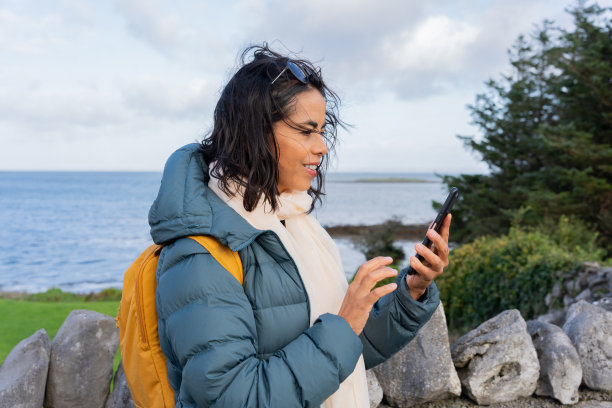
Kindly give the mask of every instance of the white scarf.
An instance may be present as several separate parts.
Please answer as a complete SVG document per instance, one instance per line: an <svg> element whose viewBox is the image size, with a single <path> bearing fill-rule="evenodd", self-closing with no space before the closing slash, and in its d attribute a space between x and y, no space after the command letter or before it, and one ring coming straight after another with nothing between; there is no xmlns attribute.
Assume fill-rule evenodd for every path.
<svg viewBox="0 0 612 408"><path fill-rule="evenodd" d="M312 198L305 192L294 191L281 193L278 199L279 206L275 213L262 200L254 210L249 212L244 209L242 194L237 194L230 199L218 186L217 180L212 175L208 185L212 191L254 227L261 230L271 230L276 233L295 262L306 289L310 304L310 325L321 315L327 313L337 314L348 287L337 245L312 215L306 214L312 202ZM367 381L363 356L360 357L352 374L341 383L339 389L322 404L321 408L369 408L369 401ZM284 227L281 220L285 222Z"/></svg>

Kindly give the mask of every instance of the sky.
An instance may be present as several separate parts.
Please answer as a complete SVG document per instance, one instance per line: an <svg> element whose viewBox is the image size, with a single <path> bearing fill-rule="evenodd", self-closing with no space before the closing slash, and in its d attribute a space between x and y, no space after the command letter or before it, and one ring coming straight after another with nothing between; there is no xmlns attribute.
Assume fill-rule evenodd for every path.
<svg viewBox="0 0 612 408"><path fill-rule="evenodd" d="M310 59L321 67L325 80L342 98L341 117L353 127L341 133L336 157L332 161L332 171L393 172L484 173L488 168L471 152L465 149L456 135L479 135L478 129L472 125L468 105L474 102L477 94L486 91L485 81L498 78L509 69L507 52L520 34L529 35L545 18L571 28L571 17L563 10L577 3L554 0L435 0L427 1L385 0L303 0L175 1L146 0L0 0L0 170L161 171L168 156L182 145L201 140L211 128L212 113L221 90L236 69L242 49L265 41L282 53ZM609 7L612 0L598 1L599 5Z"/></svg>

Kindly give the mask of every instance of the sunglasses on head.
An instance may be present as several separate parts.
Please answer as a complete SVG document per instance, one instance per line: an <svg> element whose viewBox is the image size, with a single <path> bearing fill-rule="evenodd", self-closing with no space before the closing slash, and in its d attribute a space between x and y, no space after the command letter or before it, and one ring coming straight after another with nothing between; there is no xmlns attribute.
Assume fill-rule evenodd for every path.
<svg viewBox="0 0 612 408"><path fill-rule="evenodd" d="M275 83L280 77L284 73L288 70L292 73L295 78L304 84L309 84L309 78L311 74L307 68L302 69L297 64L290 60L288 60L283 70L271 81L271 85Z"/></svg>

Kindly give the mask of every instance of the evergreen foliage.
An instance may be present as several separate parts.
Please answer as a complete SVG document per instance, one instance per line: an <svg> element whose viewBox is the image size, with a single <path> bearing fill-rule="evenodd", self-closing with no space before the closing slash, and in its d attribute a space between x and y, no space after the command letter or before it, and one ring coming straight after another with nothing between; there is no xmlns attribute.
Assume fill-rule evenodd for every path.
<svg viewBox="0 0 612 408"><path fill-rule="evenodd" d="M511 72L497 81L489 80L486 93L477 95L475 103L469 107L474 123L481 131L481 136L460 136L466 147L477 153L490 168L490 175L443 176L443 183L460 188L461 195L453 211L453 241L466 242L485 235L498 236L509 231L513 220L517 219L521 225L534 226L546 219L557 220L563 215L570 215L599 231L600 243L612 251L612 37L611 10L579 2L575 8L567 11L574 17L574 27L569 30L557 27L550 21L545 21L530 38L520 36L510 53Z"/></svg>

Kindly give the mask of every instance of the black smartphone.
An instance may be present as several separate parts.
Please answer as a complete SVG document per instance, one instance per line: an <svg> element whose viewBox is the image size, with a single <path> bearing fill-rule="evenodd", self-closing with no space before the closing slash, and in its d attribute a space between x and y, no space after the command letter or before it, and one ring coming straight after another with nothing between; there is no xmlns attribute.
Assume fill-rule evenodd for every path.
<svg viewBox="0 0 612 408"><path fill-rule="evenodd" d="M443 221L454 205L459 195L459 190L455 187L451 187L449 194L433 222L431 224L428 229L433 229L439 233L441 226ZM426 235L422 243L423 245L431 249L432 243L430 239ZM413 275L415 272L409 265L407 273L409 275ZM418 254L416 256L419 261L423 262L424 258Z"/></svg>

